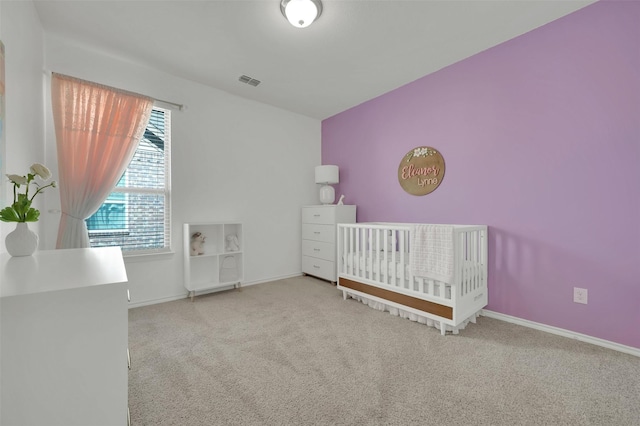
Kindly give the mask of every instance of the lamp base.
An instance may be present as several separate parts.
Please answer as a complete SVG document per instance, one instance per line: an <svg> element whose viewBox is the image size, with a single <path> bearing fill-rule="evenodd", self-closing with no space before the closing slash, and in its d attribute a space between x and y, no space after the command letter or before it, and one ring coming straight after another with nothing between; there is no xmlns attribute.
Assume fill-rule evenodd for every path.
<svg viewBox="0 0 640 426"><path fill-rule="evenodd" d="M335 191L333 187L329 185L324 185L320 187L320 193L319 191L320 198L320 202L325 205L330 205L331 203L332 205L335 200Z"/></svg>

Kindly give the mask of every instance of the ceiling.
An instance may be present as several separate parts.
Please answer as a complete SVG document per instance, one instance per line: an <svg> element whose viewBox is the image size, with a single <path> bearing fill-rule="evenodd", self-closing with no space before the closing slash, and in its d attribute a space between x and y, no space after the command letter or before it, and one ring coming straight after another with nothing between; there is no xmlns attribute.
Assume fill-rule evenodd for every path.
<svg viewBox="0 0 640 426"><path fill-rule="evenodd" d="M310 27L301 29L291 26L281 14L278 0L214 0L210 1L168 0L86 0L82 1L36 0L35 5L46 33L72 39L94 49L161 69L168 73L247 98L318 119L329 117L586 6L594 0L405 0L323 0L323 13ZM261 81L256 87L237 81L242 74Z"/></svg>

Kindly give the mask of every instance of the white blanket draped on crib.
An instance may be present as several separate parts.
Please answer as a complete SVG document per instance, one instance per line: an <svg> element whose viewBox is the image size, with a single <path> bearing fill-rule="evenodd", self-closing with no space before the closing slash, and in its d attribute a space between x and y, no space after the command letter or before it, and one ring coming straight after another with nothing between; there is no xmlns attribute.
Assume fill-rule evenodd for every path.
<svg viewBox="0 0 640 426"><path fill-rule="evenodd" d="M414 276L427 278L441 281L448 284L452 284L454 269L454 248L453 233L454 227L450 225L426 224L417 224L412 227L411 236L410 265Z"/></svg>

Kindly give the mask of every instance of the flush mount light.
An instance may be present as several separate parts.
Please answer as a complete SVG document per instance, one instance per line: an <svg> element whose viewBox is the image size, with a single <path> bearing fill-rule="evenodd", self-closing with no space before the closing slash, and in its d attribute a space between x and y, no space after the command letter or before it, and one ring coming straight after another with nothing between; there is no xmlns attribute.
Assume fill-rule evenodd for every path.
<svg viewBox="0 0 640 426"><path fill-rule="evenodd" d="M315 21L322 14L322 5L320 0L280 0L280 8L282 13L289 22L294 26L300 28L305 28Z"/></svg>

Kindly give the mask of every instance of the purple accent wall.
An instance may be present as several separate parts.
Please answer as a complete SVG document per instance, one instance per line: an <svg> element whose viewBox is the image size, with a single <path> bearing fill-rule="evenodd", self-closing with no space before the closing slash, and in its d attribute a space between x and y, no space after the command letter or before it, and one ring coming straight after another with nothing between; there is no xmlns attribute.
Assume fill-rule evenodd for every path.
<svg viewBox="0 0 640 426"><path fill-rule="evenodd" d="M345 194L345 203L358 205L357 221L489 224L489 310L640 348L640 2L605 1L597 3L323 121L322 126L322 163L340 165L340 181L335 195ZM396 180L400 159L413 147L432 146L443 154L447 166L443 182L435 192L421 197L406 194ZM588 289L588 305L573 303L573 286Z"/></svg>

